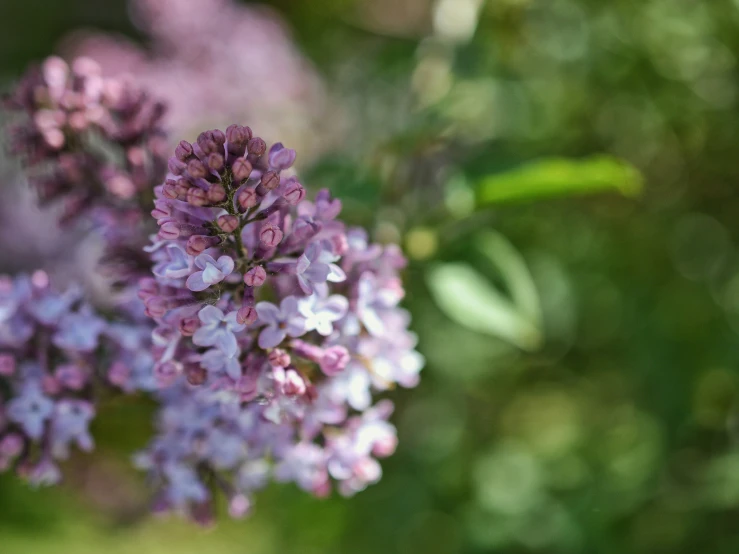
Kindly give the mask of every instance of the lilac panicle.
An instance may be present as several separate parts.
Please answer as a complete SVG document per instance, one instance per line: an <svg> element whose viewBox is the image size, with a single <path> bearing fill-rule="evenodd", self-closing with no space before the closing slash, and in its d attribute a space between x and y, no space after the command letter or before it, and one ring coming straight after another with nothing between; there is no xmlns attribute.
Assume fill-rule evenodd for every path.
<svg viewBox="0 0 739 554"><path fill-rule="evenodd" d="M233 125L224 131L204 131L194 143L181 142L169 162L170 174L157 189L153 215L160 229L149 249L155 265L152 278L143 279L138 293L157 326L153 337L156 374L162 387L157 436L136 461L159 485L158 505L188 513L198 521L209 521L216 489L228 496L231 515L242 516L252 507L252 494L271 478L291 482L320 497L335 489L348 496L379 480L382 471L377 459L392 454L397 441L394 427L387 421L393 406L387 399L373 404L376 392L416 385L424 361L415 349L416 338L408 329L409 315L398 305L404 295L399 273L405 262L397 247L370 244L363 230L348 228L338 218L342 204L321 190L312 202L305 200L305 189L289 171L297 154L279 143L268 149L250 128Z"/></svg>
<svg viewBox="0 0 739 554"><path fill-rule="evenodd" d="M151 356L146 350L146 328L104 321L85 303L80 290L72 289L60 294L50 286L48 277L41 271L30 276L24 275L13 278L0 275L0 471L12 469L34 484L53 484L62 477L56 462L68 458L72 446L88 452L95 445L88 426L95 415L95 403L101 388L119 388L153 390L157 385L150 376L152 363Z"/></svg>

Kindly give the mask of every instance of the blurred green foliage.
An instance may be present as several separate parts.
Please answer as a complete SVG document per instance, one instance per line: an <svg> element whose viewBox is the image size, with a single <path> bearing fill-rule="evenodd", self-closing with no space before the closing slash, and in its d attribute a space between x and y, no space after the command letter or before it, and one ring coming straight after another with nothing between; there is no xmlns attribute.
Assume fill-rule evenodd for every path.
<svg viewBox="0 0 739 554"><path fill-rule="evenodd" d="M97 432L102 448L93 458L76 459L68 488L30 492L7 476L0 477L0 552L223 552L327 554L540 552L545 553L734 553L739 551L738 349L739 305L738 87L739 1L452 0L274 0L342 103L336 114L352 125L343 146L307 170L306 182L327 185L344 198L348 219L371 226L379 240L401 240L410 256L407 299L428 365L419 389L396 392L400 452L385 463L383 481L352 499L315 500L287 487L273 487L259 498L256 517L205 533L181 523L146 519L139 478L120 461L118 438L133 446L146 437L144 418L121 414L113 432ZM122 2L35 1L0 5L0 69L10 79L31 59L45 55L66 30L85 24L132 33Z"/></svg>

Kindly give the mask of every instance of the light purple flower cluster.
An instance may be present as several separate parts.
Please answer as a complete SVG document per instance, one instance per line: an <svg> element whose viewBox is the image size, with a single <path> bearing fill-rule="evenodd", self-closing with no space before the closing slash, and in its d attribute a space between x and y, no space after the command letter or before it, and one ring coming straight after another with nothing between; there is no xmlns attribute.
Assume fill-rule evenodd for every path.
<svg viewBox="0 0 739 554"><path fill-rule="evenodd" d="M137 348L147 343L147 338L139 327L107 322L95 314L91 307L84 302L80 290L72 289L60 294L50 286L48 276L39 271L30 276L21 275L15 278L0 275L0 471L16 468L17 472L35 484L51 484L60 480L60 472L55 462L68 457L72 445L86 451L92 450L93 440L89 432L89 423L95 415L95 402L101 388L116 386L140 389L154 389L156 384L151 376L151 355L145 350L135 354ZM100 359L110 360L111 366L101 365Z"/></svg>
<svg viewBox="0 0 739 554"><path fill-rule="evenodd" d="M232 516L244 515L251 505L251 494L270 478L292 482L315 495L329 494L334 480L340 493L350 495L378 480L382 472L376 458L392 454L396 443L395 429L386 421L393 408L388 400L373 405L373 392L416 385L424 359L414 350L416 339L408 330L409 314L398 306L404 292L398 273L406 263L397 247L371 244L362 230L348 228L337 218L342 204L322 189L312 202L305 200L305 188L289 171L296 153L279 143L270 148L247 127L232 124L225 132L214 130L201 133L195 143L181 142L169 162L170 175L157 190L153 215L160 229L151 247L154 277L142 280L139 294L157 325L153 335L156 379L163 388L158 437L136 460L161 487L160 508L188 511L197 521L209 520L215 488L228 494Z"/></svg>

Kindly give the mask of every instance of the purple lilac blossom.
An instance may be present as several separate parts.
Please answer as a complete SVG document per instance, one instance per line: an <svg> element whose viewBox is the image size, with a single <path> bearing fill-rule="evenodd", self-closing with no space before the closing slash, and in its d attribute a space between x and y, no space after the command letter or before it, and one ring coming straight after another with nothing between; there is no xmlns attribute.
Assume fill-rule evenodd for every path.
<svg viewBox="0 0 739 554"><path fill-rule="evenodd" d="M53 289L45 272L36 272L32 276L0 277L0 446L0 471L16 468L17 473L36 485L56 483L62 476L55 462L67 457L73 445L86 452L95 446L88 427L95 414L96 393L102 388L147 389L146 377L135 373L150 373L153 362L145 353L135 353L146 346L149 340L140 327L123 323L108 323L93 312L75 288L62 293Z"/></svg>
<svg viewBox="0 0 739 554"><path fill-rule="evenodd" d="M304 199L304 189L295 176L282 174L295 162L296 153L280 143L270 148L247 127L232 125L225 129L202 132L195 143L181 141L169 163L170 174L156 190L154 217L160 230L152 239L153 277L143 279L138 293L157 326L153 336L155 362L163 378L157 436L135 461L158 486L157 505L188 514L197 522L210 522L217 489L228 497L230 514L237 518L251 511L254 493L271 477L278 481L290 481L314 495L325 496L333 490L351 496L382 477L378 459L392 454L397 442L395 430L388 420L393 408L389 400L375 401L375 395L397 385L415 387L423 365L407 312L398 305L404 296L399 274L405 263L397 247L372 245L362 231L349 228L338 218L342 204L321 190L312 203Z"/></svg>

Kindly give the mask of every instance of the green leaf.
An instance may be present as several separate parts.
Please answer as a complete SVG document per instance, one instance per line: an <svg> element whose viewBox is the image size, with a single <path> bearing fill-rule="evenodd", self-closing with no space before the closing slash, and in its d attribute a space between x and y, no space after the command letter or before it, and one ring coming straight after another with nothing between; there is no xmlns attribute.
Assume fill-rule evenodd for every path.
<svg viewBox="0 0 739 554"><path fill-rule="evenodd" d="M542 339L540 330L517 306L492 286L490 282L469 265L462 263L449 263L432 266L427 273L427 280L432 296L439 307L446 315L459 324L476 331L501 338L525 350L535 350L540 344Z"/></svg>
<svg viewBox="0 0 739 554"><path fill-rule="evenodd" d="M610 156L601 155L583 159L551 158L529 163L505 172L487 176L480 180L477 189L478 206L509 202L536 200L546 198L590 194L613 191L628 196L638 195L642 189L643 179L638 169L623 161Z"/></svg>

